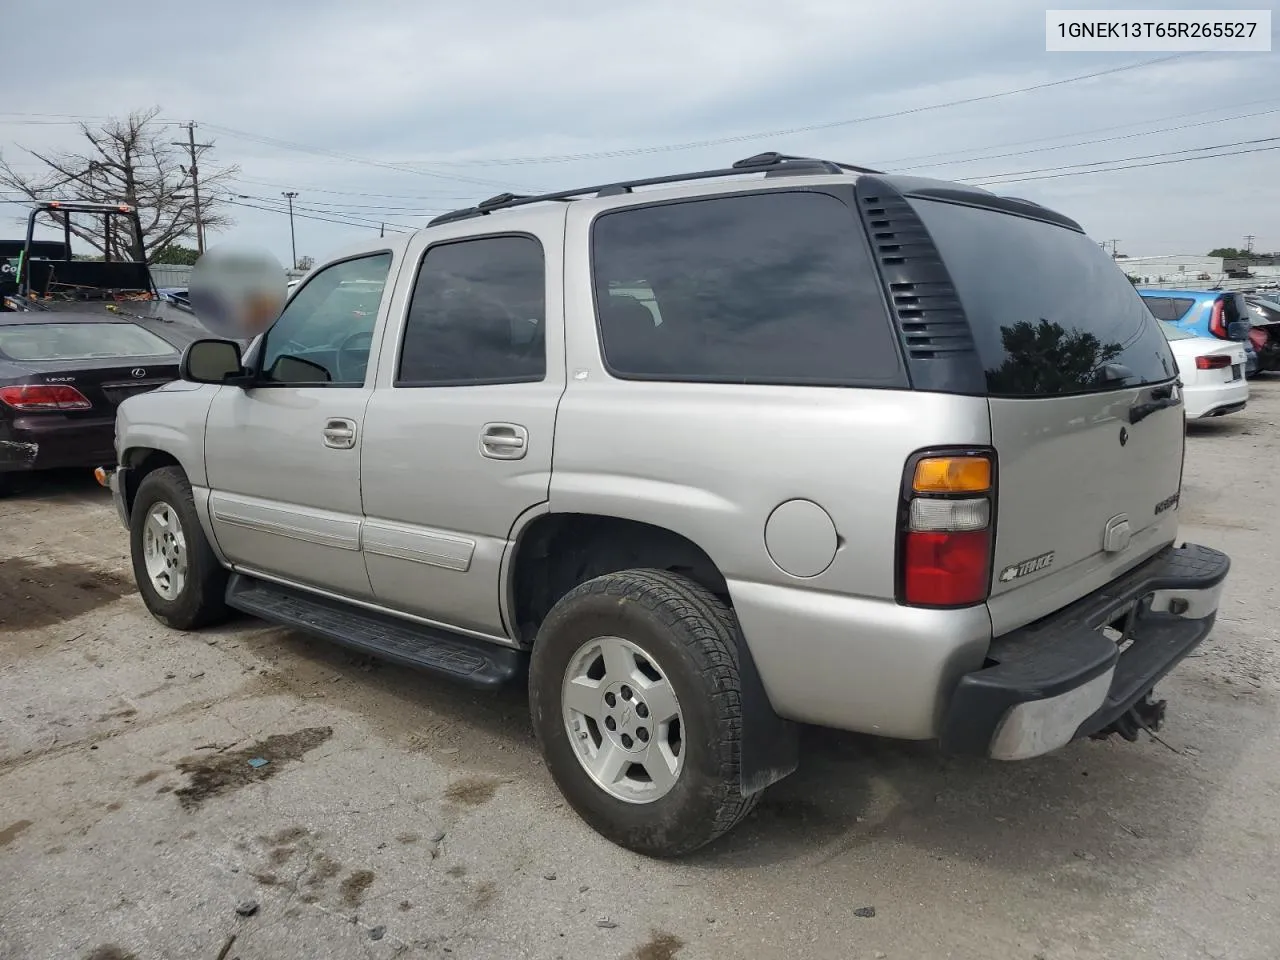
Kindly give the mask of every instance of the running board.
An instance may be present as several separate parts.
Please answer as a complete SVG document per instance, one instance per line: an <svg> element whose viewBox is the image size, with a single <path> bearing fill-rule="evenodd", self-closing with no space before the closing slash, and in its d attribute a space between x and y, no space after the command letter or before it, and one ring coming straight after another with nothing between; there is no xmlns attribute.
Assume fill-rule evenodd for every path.
<svg viewBox="0 0 1280 960"><path fill-rule="evenodd" d="M354 650L414 668L440 674L479 688L495 687L515 678L521 669L522 655L516 650L354 606L349 604L236 573L232 575L227 585L226 602L232 608L270 622L320 636Z"/></svg>

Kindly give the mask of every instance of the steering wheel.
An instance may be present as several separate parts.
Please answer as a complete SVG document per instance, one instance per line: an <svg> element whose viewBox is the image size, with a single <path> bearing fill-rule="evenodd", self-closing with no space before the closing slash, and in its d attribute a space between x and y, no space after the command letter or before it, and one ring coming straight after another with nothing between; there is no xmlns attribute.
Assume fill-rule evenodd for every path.
<svg viewBox="0 0 1280 960"><path fill-rule="evenodd" d="M369 351L372 345L373 331L357 331L344 338L337 348L335 359L335 370L338 382L363 382L367 370ZM365 355L359 359L348 356L362 349ZM366 341L362 344L358 343L362 337Z"/></svg>

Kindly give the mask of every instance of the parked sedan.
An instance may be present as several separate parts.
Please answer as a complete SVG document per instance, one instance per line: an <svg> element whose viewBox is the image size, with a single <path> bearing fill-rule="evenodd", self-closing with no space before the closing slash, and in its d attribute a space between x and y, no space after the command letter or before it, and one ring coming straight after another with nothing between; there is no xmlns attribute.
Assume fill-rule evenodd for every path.
<svg viewBox="0 0 1280 960"><path fill-rule="evenodd" d="M1216 290L1172 290L1139 288L1138 292L1157 319L1169 322L1181 329L1196 336L1243 343L1246 356L1245 376L1252 376L1258 371L1258 359L1253 345L1249 339L1251 317L1243 295L1237 292Z"/></svg>
<svg viewBox="0 0 1280 960"><path fill-rule="evenodd" d="M0 494L17 474L56 468L93 467L115 461L114 442L115 408L124 399L176 379L181 350L199 334L196 328L110 312L31 311L0 314Z"/></svg>
<svg viewBox="0 0 1280 960"><path fill-rule="evenodd" d="M1196 336L1166 321L1159 321L1173 352L1183 386L1185 415L1188 420L1217 417L1244 409L1249 396L1249 386L1245 375L1246 355L1243 343Z"/></svg>

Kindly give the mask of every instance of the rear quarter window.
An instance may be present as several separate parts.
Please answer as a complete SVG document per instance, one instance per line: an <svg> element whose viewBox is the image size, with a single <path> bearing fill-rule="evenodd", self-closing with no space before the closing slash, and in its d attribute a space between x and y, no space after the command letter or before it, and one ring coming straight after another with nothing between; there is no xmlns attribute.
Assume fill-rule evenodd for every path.
<svg viewBox="0 0 1280 960"><path fill-rule="evenodd" d="M620 209L600 215L592 228L593 279L603 357L610 372L619 378L731 383L905 387L905 372L865 236L853 210L833 194L782 190Z"/></svg>
<svg viewBox="0 0 1280 960"><path fill-rule="evenodd" d="M988 394L994 397L1030 398L1091 392L1165 381L1176 375L1176 364L1155 316L1114 261L1089 237L1070 229L1027 217L937 200L917 199L910 201L936 245L963 305L984 370Z"/></svg>

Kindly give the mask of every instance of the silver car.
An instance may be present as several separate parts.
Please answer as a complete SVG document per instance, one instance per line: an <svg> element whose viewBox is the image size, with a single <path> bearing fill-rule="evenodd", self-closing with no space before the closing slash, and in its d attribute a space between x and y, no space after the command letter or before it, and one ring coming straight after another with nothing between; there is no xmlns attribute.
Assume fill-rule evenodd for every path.
<svg viewBox="0 0 1280 960"><path fill-rule="evenodd" d="M440 218L407 238L379 238L311 270L272 328L248 348L207 340L187 349L181 381L120 406L112 490L131 537L134 569L145 604L162 623L189 631L241 611L483 687L528 677L533 724L550 774L581 817L610 840L649 855L680 856L729 831L798 760L798 723L941 743L944 750L1015 761L1082 739L1157 728L1165 709L1152 687L1210 632L1230 561L1221 552L1176 542L1185 425L1181 389L1167 341L1127 278L1074 221L1048 208L958 184L881 174L835 163L765 154L723 169L525 197L504 196Z"/></svg>

